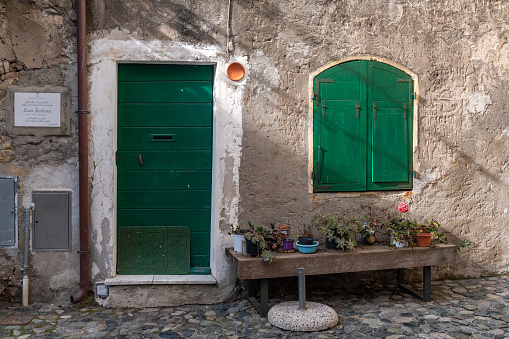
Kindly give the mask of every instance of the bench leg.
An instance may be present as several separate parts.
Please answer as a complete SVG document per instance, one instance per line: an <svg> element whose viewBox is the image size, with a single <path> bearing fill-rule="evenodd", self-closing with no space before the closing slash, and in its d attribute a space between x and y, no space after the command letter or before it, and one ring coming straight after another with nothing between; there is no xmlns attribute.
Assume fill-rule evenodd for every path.
<svg viewBox="0 0 509 339"><path fill-rule="evenodd" d="M423 295L422 300L426 302L430 301L431 299L431 266L424 266L423 269Z"/></svg>
<svg viewBox="0 0 509 339"><path fill-rule="evenodd" d="M248 288L247 287L248 292L248 296L249 300L253 306L259 313L261 317L266 317L268 313L268 279L260 279L260 301L257 300L256 295L256 279L251 279L247 280Z"/></svg>
<svg viewBox="0 0 509 339"><path fill-rule="evenodd" d="M397 279L398 285L400 285L404 284L404 268L398 268L397 271Z"/></svg>
<svg viewBox="0 0 509 339"><path fill-rule="evenodd" d="M423 291L422 295L413 289L409 286L404 284L404 268L399 268L397 272L397 276L398 286L409 293L422 300L428 303L431 299L431 266L423 266Z"/></svg>
<svg viewBox="0 0 509 339"><path fill-rule="evenodd" d="M268 279L261 279L261 285L260 306L260 316L262 317L266 317L268 313Z"/></svg>
<svg viewBox="0 0 509 339"><path fill-rule="evenodd" d="M254 297L256 297L256 282L254 279L250 279L248 280L247 281L247 288L248 296L249 298Z"/></svg>

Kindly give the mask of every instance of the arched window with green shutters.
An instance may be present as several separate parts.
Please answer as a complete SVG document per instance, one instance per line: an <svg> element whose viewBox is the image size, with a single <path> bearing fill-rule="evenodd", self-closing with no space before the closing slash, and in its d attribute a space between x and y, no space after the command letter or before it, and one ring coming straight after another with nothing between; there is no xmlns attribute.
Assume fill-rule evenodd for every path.
<svg viewBox="0 0 509 339"><path fill-rule="evenodd" d="M340 64L330 68L317 75L314 80L313 127L313 192L385 190L412 189L413 80L407 73L387 64L370 60L357 60Z"/></svg>

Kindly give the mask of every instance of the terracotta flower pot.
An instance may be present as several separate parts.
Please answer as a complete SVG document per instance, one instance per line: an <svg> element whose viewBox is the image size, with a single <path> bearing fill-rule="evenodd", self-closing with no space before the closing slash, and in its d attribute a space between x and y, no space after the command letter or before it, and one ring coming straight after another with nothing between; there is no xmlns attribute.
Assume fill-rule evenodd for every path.
<svg viewBox="0 0 509 339"><path fill-rule="evenodd" d="M432 235L431 233L421 233L416 236L416 240L418 248L419 247L431 247Z"/></svg>

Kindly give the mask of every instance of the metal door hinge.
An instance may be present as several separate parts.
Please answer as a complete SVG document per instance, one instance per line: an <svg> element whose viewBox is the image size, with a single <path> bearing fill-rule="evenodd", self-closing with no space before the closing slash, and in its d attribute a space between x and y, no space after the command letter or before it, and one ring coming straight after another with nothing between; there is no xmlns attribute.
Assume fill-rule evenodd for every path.
<svg viewBox="0 0 509 339"><path fill-rule="evenodd" d="M316 86L315 91L313 95L313 100L315 100L315 106L319 106L319 98L320 84L325 83L334 83L336 82L332 79L319 79L317 80L316 81Z"/></svg>

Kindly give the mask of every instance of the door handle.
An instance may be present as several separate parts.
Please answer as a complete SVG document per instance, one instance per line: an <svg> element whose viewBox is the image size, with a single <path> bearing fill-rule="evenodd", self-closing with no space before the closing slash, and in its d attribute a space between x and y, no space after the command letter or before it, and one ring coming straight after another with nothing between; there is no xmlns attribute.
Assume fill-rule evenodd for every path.
<svg viewBox="0 0 509 339"><path fill-rule="evenodd" d="M142 157L140 153L138 153L139 159L139 161L142 167L145 167L144 163L142 159Z"/></svg>

